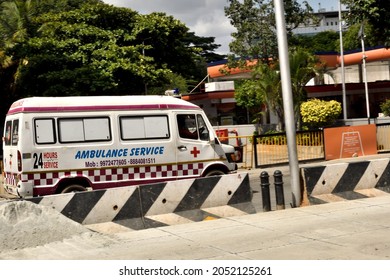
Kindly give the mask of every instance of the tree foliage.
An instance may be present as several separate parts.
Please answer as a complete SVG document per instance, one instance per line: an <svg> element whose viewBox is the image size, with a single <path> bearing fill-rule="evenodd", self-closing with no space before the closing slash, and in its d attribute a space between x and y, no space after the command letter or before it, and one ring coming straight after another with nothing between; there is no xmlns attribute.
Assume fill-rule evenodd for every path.
<svg viewBox="0 0 390 280"><path fill-rule="evenodd" d="M149 15L142 15L132 10L108 5L99 0L0 0L0 115L4 116L12 102L22 97L48 95L59 96L63 95L122 94L163 94L165 90L176 88L185 93L190 86L195 85L206 76L206 62L222 58L212 51L220 45L215 44L213 37L200 37L191 32L183 23L163 13L153 13Z"/></svg>
<svg viewBox="0 0 390 280"><path fill-rule="evenodd" d="M259 123L261 116L266 115L267 112L272 111L276 112L280 120L283 119L283 108L281 100L280 75L281 74L268 64L260 62L253 69L251 73L252 78L250 79L243 80L237 88L235 92L235 98L238 105L247 108L255 118L252 122ZM261 112L262 106L265 106L265 112Z"/></svg>
<svg viewBox="0 0 390 280"><path fill-rule="evenodd" d="M230 44L230 51L240 57L260 59L267 61L272 58L274 59L278 57L278 50L277 45L275 16L273 2L272 0L229 0L229 6L225 7L225 15L229 18L231 23L237 30L237 32L232 33L233 40ZM312 9L305 0L301 6L296 0L284 0L284 4L286 15L286 24L288 34L300 24L312 17Z"/></svg>
<svg viewBox="0 0 390 280"><path fill-rule="evenodd" d="M213 37L198 37L180 21L163 13L155 13L143 15L126 8L119 8L105 4L99 0L18 0L8 1L0 0L0 86L2 101L2 111L6 110L12 101L22 97L33 95L76 95L99 94L126 94L163 93L165 89L176 88L186 92L189 84L198 83L206 74L206 61L222 58L212 51L220 45L215 44Z"/></svg>
<svg viewBox="0 0 390 280"><path fill-rule="evenodd" d="M385 116L390 116L390 99L387 99L380 104L380 108L382 112L384 115Z"/></svg>
<svg viewBox="0 0 390 280"><path fill-rule="evenodd" d="M145 84L156 85L165 79L165 75L174 69L167 68L170 58L167 54L167 48L175 49L175 41L165 47L161 47L170 40L169 36L179 38L178 34L185 34L187 29L184 25L170 17L165 18L161 15L148 16L148 19L129 9L100 4L86 6L75 10L54 14L46 14L37 19L40 25L39 36L32 38L24 44L14 50L14 56L28 57L28 63L23 67L19 81L19 90L34 95L67 95L129 93L143 93ZM142 29L148 32L150 39L159 38L153 41L154 50L148 43L138 27L148 21L151 27ZM190 57L190 51L181 53L182 56L189 53L186 58ZM152 52L159 52L158 56ZM154 16L154 22L150 19Z"/></svg>
<svg viewBox="0 0 390 280"><path fill-rule="evenodd" d="M371 25L369 32L365 30L365 34L371 34L375 39L374 45L383 45L390 46L390 2L387 0L341 0L347 6L348 12L346 16L347 21L350 26L357 24L360 26L361 23L365 23L365 25Z"/></svg>
<svg viewBox="0 0 390 280"><path fill-rule="evenodd" d="M245 107L254 111L260 111L263 104L271 111L275 112L279 119L279 128L283 130L284 124L284 116L283 101L281 87L281 80L278 60L272 63L264 63L260 61L256 65L252 71L252 78L247 80L243 81L236 91L235 97L238 105ZM299 120L300 116L299 112L301 103L306 100L306 96L305 85L314 77L322 72L324 66L318 63L317 57L301 48L290 49L289 58L294 108L297 124L299 129L300 124Z"/></svg>
<svg viewBox="0 0 390 280"><path fill-rule="evenodd" d="M96 0L15 0L11 1L7 0L0 0L0 93L1 97L0 108L1 113L6 111L14 100L27 95L29 93L17 92L17 82L20 77L21 70L29 60L14 56L14 52L13 48L18 48L23 51L22 45L26 43L29 39L37 35L39 24L34 20L41 15L50 12L60 12L64 10L69 10L78 8L87 3L91 3L95 4L102 1Z"/></svg>
<svg viewBox="0 0 390 280"><path fill-rule="evenodd" d="M343 35L343 45L344 49L349 50L353 50L360 49L361 47L361 41L359 37L359 33L361 26L361 24L357 23L348 28L348 29ZM365 45L368 46L377 46L379 43L376 36L375 37L375 33L371 24L368 23L364 25L365 33Z"/></svg>
<svg viewBox="0 0 390 280"><path fill-rule="evenodd" d="M34 35L38 27L34 20L34 18L45 13L52 12L59 12L77 8L87 3L96 3L102 2L98 0L89 0L85 1L81 0L13 0L15 1L0 0L0 35L1 33L0 47L11 46L18 42L21 42Z"/></svg>
<svg viewBox="0 0 390 280"><path fill-rule="evenodd" d="M288 42L290 47L299 47L304 49L311 53L324 52L331 52L340 50L339 39L339 33L334 31L324 31L316 34L312 36L304 35L294 35L290 37Z"/></svg>

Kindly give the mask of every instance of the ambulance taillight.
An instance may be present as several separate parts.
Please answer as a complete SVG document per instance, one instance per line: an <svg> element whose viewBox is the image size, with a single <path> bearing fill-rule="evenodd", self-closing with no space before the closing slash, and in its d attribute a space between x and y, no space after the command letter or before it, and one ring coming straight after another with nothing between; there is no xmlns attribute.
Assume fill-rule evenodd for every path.
<svg viewBox="0 0 390 280"><path fill-rule="evenodd" d="M22 157L20 151L18 151L17 154L17 161L18 171L21 172L22 170Z"/></svg>

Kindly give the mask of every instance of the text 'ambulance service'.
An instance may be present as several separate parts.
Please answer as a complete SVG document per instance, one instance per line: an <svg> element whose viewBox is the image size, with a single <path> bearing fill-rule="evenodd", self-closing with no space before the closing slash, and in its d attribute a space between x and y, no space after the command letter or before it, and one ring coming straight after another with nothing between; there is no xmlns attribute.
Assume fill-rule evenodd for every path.
<svg viewBox="0 0 390 280"><path fill-rule="evenodd" d="M86 96L82 97L34 97L22 99L13 103L6 115L3 138L4 187L8 192L21 197L28 197L116 187L225 174L234 172L237 168L234 158L234 147L220 143L203 110L191 103L169 96Z"/></svg>

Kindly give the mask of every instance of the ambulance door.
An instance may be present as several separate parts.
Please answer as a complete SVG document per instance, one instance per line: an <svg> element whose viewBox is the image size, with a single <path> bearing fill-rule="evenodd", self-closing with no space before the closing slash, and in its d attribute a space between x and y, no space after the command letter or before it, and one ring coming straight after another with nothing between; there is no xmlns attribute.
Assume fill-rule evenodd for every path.
<svg viewBox="0 0 390 280"><path fill-rule="evenodd" d="M22 166L21 163L21 155L19 150L18 152L19 130L19 119L7 119L5 125L3 143L3 158L4 170L6 174L6 184L12 182L12 184L16 184L16 174L21 171Z"/></svg>
<svg viewBox="0 0 390 280"><path fill-rule="evenodd" d="M142 115L139 113L136 115L120 116L121 141L122 146L126 151L126 156L131 167L130 171L130 180L141 184L164 180L176 180L176 159L174 151L176 146L175 137L172 138L169 123L169 116L165 114L153 115Z"/></svg>
<svg viewBox="0 0 390 280"><path fill-rule="evenodd" d="M203 170L215 157L215 152L210 140L210 132L202 115L197 113L178 113L176 116L176 121L178 134L177 141L176 155L178 166L178 172L177 174L179 179L196 177L200 176Z"/></svg>

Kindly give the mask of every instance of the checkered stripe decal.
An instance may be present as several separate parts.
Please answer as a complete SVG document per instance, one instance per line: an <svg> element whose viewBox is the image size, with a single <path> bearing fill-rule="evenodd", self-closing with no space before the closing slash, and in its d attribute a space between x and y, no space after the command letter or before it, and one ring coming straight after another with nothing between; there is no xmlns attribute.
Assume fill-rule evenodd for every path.
<svg viewBox="0 0 390 280"><path fill-rule="evenodd" d="M33 186L39 186L54 185L59 179L69 177L87 177L92 183L96 183L110 181L116 181L139 180L149 178L158 178L182 176L200 176L204 166L204 163L189 163L191 164L156 166L148 166L130 167L107 169L95 169L78 171L37 173L25 174L22 175L22 181L33 181Z"/></svg>

